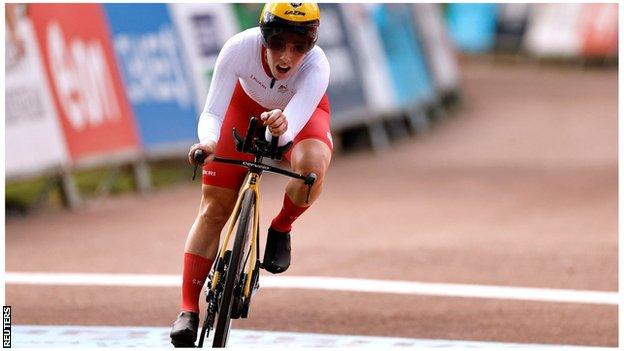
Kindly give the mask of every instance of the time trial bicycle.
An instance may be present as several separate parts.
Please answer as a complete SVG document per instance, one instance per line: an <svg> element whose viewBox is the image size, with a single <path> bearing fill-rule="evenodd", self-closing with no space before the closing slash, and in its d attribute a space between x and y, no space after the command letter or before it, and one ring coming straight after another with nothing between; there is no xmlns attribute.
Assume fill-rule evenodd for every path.
<svg viewBox="0 0 624 351"><path fill-rule="evenodd" d="M279 161L292 145L292 141L283 146L278 146L278 137L273 137L269 143L264 137L266 127L262 126L258 118L251 117L247 132L244 138L239 135L234 127L232 131L237 151L254 155L254 161L237 160L217 157L211 162L218 162L246 167L248 171L239 192L235 206L230 218L226 233L208 278L206 291L207 311L202 327L197 347L202 347L214 326L213 347L225 347L228 340L232 319L247 318L252 297L259 288L259 270L264 267L260 261L259 208L260 193L259 184L263 172L271 172L302 180L308 187L307 202L309 202L310 192L318 176L313 173L305 176L263 163L264 157ZM203 164L206 156L200 149L194 153L195 168L193 178L194 180L198 165ZM230 246L231 237L236 226L236 231L232 245Z"/></svg>

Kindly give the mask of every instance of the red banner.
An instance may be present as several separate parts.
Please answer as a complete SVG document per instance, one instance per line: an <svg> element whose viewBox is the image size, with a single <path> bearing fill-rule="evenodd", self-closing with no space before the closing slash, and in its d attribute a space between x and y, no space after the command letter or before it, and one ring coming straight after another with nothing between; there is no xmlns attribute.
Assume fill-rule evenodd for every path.
<svg viewBox="0 0 624 351"><path fill-rule="evenodd" d="M98 4L31 4L29 8L29 13L33 20L47 75L71 157L74 161L93 156L98 156L126 150L136 150L139 144L137 132L130 104L126 98L111 44L110 38L102 7Z"/></svg>
<svg viewBox="0 0 624 351"><path fill-rule="evenodd" d="M584 4L580 22L583 39L582 51L584 56L595 57L610 57L617 53L618 37L618 4Z"/></svg>

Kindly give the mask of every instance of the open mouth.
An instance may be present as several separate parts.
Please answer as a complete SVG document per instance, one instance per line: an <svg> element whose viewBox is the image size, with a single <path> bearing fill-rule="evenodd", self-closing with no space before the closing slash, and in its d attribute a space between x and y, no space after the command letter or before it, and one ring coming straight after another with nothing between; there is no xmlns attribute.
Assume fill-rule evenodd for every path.
<svg viewBox="0 0 624 351"><path fill-rule="evenodd" d="M278 72L283 74L289 71L291 68L292 67L288 66L277 65L276 68Z"/></svg>

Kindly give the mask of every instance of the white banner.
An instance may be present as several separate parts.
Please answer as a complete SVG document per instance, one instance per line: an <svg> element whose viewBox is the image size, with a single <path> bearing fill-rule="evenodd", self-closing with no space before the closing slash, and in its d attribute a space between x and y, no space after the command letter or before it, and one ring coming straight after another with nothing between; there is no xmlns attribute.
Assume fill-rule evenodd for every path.
<svg viewBox="0 0 624 351"><path fill-rule="evenodd" d="M6 62L5 99L5 120L6 126L5 134L6 178L27 176L31 174L36 174L65 165L69 161L64 138L56 113L44 71L40 53L31 21L22 17L16 24L16 35L22 41L24 49L22 55L15 48L15 43L7 39L7 52L11 53Z"/></svg>
<svg viewBox="0 0 624 351"><path fill-rule="evenodd" d="M198 4L170 4L169 8L171 16L178 30L190 62L196 94L196 99L199 111L203 110L217 57L224 43L232 36L238 32L235 14L230 4Z"/></svg>
<svg viewBox="0 0 624 351"><path fill-rule="evenodd" d="M396 108L396 98L385 54L381 44L379 35L374 23L370 18L370 8L375 5L356 3L345 3L340 5L343 12L346 23L346 27L357 49L356 54L361 66L362 74L366 96L369 105L379 113L390 112Z"/></svg>
<svg viewBox="0 0 624 351"><path fill-rule="evenodd" d="M442 94L455 91L459 89L460 77L457 59L454 45L447 33L443 15L439 4L428 4L422 3L413 5L413 12L415 21L419 36L422 41L423 48L433 79L436 91Z"/></svg>
<svg viewBox="0 0 624 351"><path fill-rule="evenodd" d="M524 37L524 46L529 53L537 56L566 57L578 57L581 52L581 29L579 25L579 17L582 10L583 4L534 4L530 12L528 22L528 27Z"/></svg>

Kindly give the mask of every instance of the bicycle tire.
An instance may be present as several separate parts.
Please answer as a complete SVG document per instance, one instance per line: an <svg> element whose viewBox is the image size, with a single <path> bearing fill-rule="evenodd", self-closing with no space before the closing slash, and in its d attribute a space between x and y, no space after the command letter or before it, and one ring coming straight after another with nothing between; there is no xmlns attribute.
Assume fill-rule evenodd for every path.
<svg viewBox="0 0 624 351"><path fill-rule="evenodd" d="M224 278L225 284L219 308L213 343L213 347L225 347L228 339L231 323L231 316L235 286L244 267L241 267L244 256L244 245L247 241L250 231L250 222L252 222L254 214L253 209L255 205L255 195L252 189L249 189L244 192L241 208L238 219L238 226L236 230L236 234L231 256L230 261L227 265L228 268Z"/></svg>

